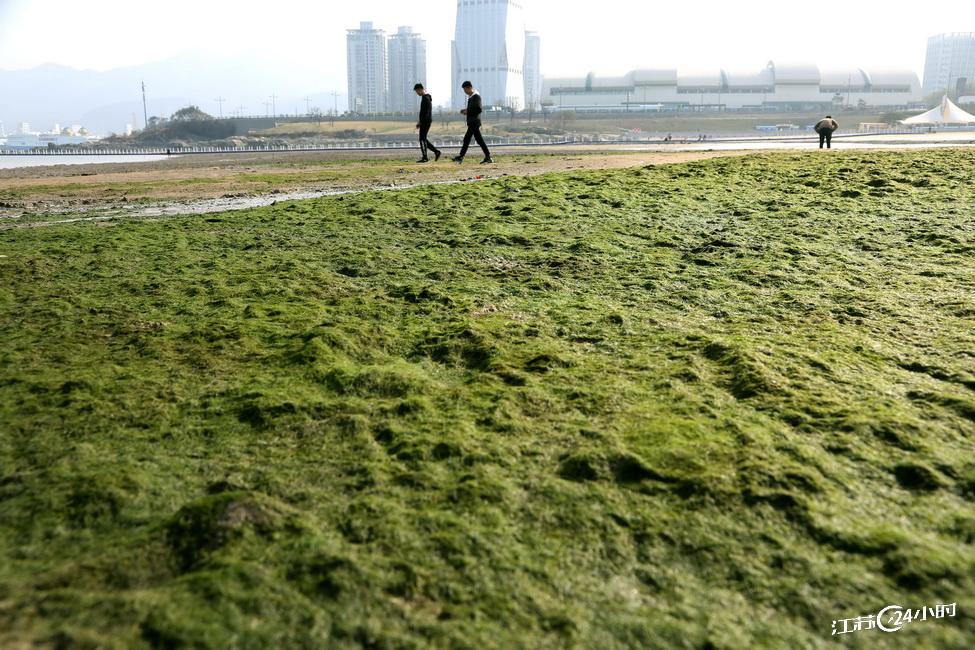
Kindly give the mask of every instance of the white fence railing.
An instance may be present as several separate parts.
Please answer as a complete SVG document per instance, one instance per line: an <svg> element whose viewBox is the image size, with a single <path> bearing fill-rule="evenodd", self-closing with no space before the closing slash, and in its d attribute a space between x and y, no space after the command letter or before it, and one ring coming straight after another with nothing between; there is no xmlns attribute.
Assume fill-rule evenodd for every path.
<svg viewBox="0 0 975 650"><path fill-rule="evenodd" d="M121 148L47 148L15 149L0 147L0 156L136 156L271 153L350 151L376 151L399 150L417 148L417 143L411 140L388 142L355 142L280 146L220 147L143 147ZM541 147L597 144L601 146L664 144L698 144L749 142L801 142L817 136L804 129L765 134L757 133L703 137L688 133L672 133L669 140L660 133L629 134L622 137L580 136L562 137L540 136L502 138L495 136L485 136L485 140L493 147ZM928 128L894 129L863 132L849 131L836 133L836 138L857 138L881 135L911 135L932 133ZM460 148L461 138L445 138L434 142L439 148ZM957 131L966 129L940 129L936 131Z"/></svg>

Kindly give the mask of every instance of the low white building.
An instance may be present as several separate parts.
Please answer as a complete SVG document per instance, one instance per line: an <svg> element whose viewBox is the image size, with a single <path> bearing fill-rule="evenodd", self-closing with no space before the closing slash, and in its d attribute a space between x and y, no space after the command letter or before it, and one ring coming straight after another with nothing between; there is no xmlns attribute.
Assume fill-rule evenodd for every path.
<svg viewBox="0 0 975 650"><path fill-rule="evenodd" d="M554 78L545 80L542 93L542 104L550 108L608 110L745 110L749 109L818 110L847 106L908 107L924 101L918 74L907 71L870 71L855 69L822 71L814 64L780 65L771 62L758 72L717 69L697 72L672 69L650 69L636 70L622 77L599 77L592 73L582 78Z"/></svg>
<svg viewBox="0 0 975 650"><path fill-rule="evenodd" d="M21 133L8 136L5 143L1 143L4 149L19 150L58 147L86 144L94 139L84 135L70 135L59 133Z"/></svg>

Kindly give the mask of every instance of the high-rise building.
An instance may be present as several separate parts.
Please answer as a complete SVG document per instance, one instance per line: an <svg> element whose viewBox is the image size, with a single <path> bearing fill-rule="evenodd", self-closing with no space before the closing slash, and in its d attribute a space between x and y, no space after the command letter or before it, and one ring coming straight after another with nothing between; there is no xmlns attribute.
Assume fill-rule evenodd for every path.
<svg viewBox="0 0 975 650"><path fill-rule="evenodd" d="M389 78L388 110L392 112L405 113L413 112L418 106L419 99L413 89L416 83L427 83L426 41L410 27L400 27L397 34L393 35L388 42Z"/></svg>
<svg viewBox="0 0 975 650"><path fill-rule="evenodd" d="M541 38L536 32L526 32L525 41L524 75L525 95L525 109L530 110L537 110L540 106L542 86L542 80L540 63L541 59Z"/></svg>
<svg viewBox="0 0 975 650"><path fill-rule="evenodd" d="M953 92L958 86L961 79L975 85L975 31L966 33L946 33L929 38L923 86L925 94L946 91Z"/></svg>
<svg viewBox="0 0 975 650"><path fill-rule="evenodd" d="M497 106L520 109L524 107L524 95L525 26L522 0L458 0L455 37L452 43L452 63L453 105L461 109L466 103L466 96L459 86L464 81L469 79L480 92L485 107Z"/></svg>
<svg viewBox="0 0 975 650"><path fill-rule="evenodd" d="M348 30L347 41L348 71L348 91L349 111L356 113L383 113L387 111L387 92L388 84L386 39L384 30L374 29L372 22L362 22L359 29Z"/></svg>

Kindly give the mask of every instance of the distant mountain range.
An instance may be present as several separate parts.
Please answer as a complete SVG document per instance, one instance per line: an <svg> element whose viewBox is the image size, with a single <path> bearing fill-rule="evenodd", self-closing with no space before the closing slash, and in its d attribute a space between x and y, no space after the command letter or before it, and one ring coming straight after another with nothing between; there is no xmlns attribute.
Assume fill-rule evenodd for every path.
<svg viewBox="0 0 975 650"><path fill-rule="evenodd" d="M344 61L285 64L251 55L237 59L188 54L158 62L102 72L49 64L26 70L0 71L0 118L8 134L15 132L22 122L28 122L33 130L47 131L57 122L61 127L79 123L97 134L121 133L135 119L135 126L140 129L144 122L141 83L146 82L149 116L168 116L191 103L216 116L219 112L218 98L224 98L223 113L227 116L236 114L242 105L245 115L266 115L269 109L264 106L272 94L277 95L276 108L278 114L304 113L308 104L328 113L335 104L331 91L341 91L338 101L339 113L347 107L344 85L328 79L345 79Z"/></svg>

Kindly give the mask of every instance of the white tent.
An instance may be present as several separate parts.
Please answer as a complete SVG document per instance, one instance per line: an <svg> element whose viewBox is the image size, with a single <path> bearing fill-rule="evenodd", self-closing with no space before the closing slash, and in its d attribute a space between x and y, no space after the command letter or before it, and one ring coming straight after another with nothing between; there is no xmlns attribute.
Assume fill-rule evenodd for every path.
<svg viewBox="0 0 975 650"><path fill-rule="evenodd" d="M902 123L906 125L939 125L968 124L975 123L975 116L961 109L952 102L946 94L940 106L920 115L903 120Z"/></svg>

